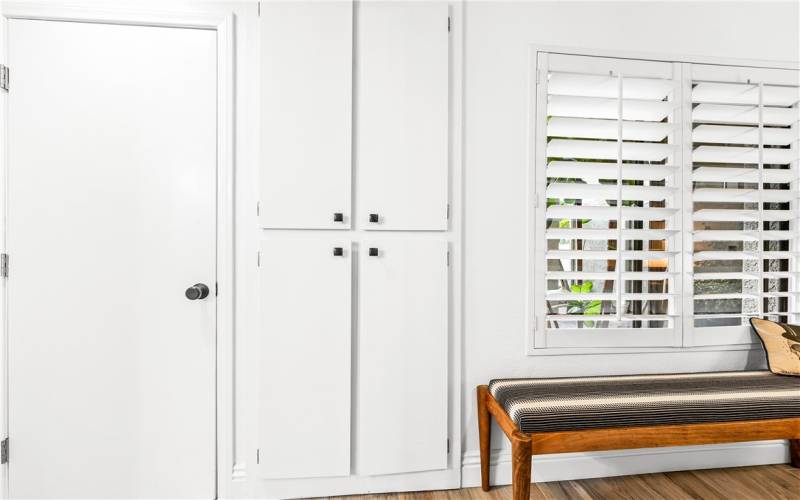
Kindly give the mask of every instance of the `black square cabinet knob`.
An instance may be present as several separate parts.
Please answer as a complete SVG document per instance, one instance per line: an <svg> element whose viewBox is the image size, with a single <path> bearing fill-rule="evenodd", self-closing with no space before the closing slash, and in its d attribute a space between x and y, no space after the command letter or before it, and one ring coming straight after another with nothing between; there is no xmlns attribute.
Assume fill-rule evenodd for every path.
<svg viewBox="0 0 800 500"><path fill-rule="evenodd" d="M341 247L334 247L333 251L333 255L336 256L343 256L343 248Z"/></svg>
<svg viewBox="0 0 800 500"><path fill-rule="evenodd" d="M333 221L336 222L343 222L343 213L334 213L333 216Z"/></svg>
<svg viewBox="0 0 800 500"><path fill-rule="evenodd" d="M370 214L369 215L369 222L372 223L378 223L379 221L379 215L374 213Z"/></svg>
<svg viewBox="0 0 800 500"><path fill-rule="evenodd" d="M378 248L372 247L370 248L369 249L369 256L375 257L378 256L379 252Z"/></svg>

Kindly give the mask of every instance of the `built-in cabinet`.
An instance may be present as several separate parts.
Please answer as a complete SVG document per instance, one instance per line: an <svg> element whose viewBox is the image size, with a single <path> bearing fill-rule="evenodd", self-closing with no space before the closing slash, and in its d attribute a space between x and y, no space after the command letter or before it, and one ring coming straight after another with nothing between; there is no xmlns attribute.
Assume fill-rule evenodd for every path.
<svg viewBox="0 0 800 500"><path fill-rule="evenodd" d="M263 2L261 9L261 166L259 219L262 228L329 229L349 229L355 226L377 230L446 230L448 218L449 25L448 4L439 2L362 2L354 9L352 2L334 1L326 2ZM355 184L357 216L353 217L351 188Z"/></svg>
<svg viewBox="0 0 800 500"><path fill-rule="evenodd" d="M454 405L449 389L451 328L449 194L449 6L438 2L331 2L261 3L261 137L259 225L262 239L259 252L258 435L254 459L267 496L316 496L333 491L350 492L381 490L380 478L386 476L396 490L398 478L423 474L427 483L444 487L453 483L431 481L432 475L455 468L449 454ZM327 488L313 489L324 480Z"/></svg>

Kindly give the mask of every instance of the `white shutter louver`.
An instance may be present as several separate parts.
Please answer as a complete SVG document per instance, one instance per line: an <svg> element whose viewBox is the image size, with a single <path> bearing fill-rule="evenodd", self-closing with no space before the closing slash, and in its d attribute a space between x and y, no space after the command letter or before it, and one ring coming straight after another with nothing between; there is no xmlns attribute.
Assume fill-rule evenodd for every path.
<svg viewBox="0 0 800 500"><path fill-rule="evenodd" d="M691 258L691 299L685 302L695 345L751 343L749 317L762 317L785 322L797 322L797 285L798 121L799 92L796 71L693 65L685 65L691 68L690 93L685 109L691 117L691 198L685 208L692 220Z"/></svg>
<svg viewBox="0 0 800 500"><path fill-rule="evenodd" d="M593 347L619 344L615 337L626 337L625 345L673 345L681 290L681 230L679 178L680 138L679 65L671 63L540 53L538 59L539 85L537 89L537 106L546 106L546 115L537 117L537 168L545 186L537 223L544 233L544 249L537 262L546 289L539 303L544 309L544 342L537 336L537 346L558 347Z"/></svg>

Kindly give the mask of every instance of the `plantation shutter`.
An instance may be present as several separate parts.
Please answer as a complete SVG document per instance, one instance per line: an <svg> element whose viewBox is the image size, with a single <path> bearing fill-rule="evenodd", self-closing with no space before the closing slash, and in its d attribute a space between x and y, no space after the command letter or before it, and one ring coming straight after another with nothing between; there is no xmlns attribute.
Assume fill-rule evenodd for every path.
<svg viewBox="0 0 800 500"><path fill-rule="evenodd" d="M681 129L680 64L664 62L540 53L537 57L536 112L533 127L536 196L533 282L535 287L535 347L555 348L665 346L680 345L681 257L682 239L680 151Z"/></svg>
<svg viewBox="0 0 800 500"><path fill-rule="evenodd" d="M686 198L685 224L693 230L687 249L685 302L687 345L741 344L755 342L748 322L750 317L762 317L784 322L798 322L797 222L798 214L798 98L798 71L684 64L686 102L683 115L691 117L691 129L686 127L684 138L686 159L692 177L685 179L685 188L692 196Z"/></svg>

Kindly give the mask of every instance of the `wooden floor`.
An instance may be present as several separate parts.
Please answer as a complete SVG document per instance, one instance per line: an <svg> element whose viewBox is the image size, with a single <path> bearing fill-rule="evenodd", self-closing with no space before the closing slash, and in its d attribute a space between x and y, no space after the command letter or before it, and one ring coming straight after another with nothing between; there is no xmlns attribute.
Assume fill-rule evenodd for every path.
<svg viewBox="0 0 800 500"><path fill-rule="evenodd" d="M800 469L785 465L763 466L676 472L595 479L533 484L531 490L531 499L588 500L681 500L685 499L704 500L718 499L733 500L770 500L775 499L800 500ZM507 500L511 498L511 487L496 487L486 494L478 488L444 491L341 497L333 497L328 500L364 500L368 499L415 500Z"/></svg>

